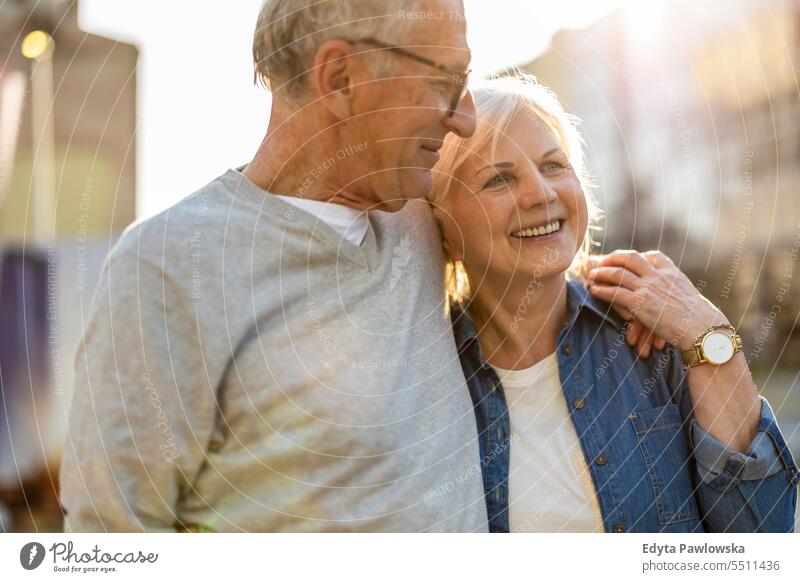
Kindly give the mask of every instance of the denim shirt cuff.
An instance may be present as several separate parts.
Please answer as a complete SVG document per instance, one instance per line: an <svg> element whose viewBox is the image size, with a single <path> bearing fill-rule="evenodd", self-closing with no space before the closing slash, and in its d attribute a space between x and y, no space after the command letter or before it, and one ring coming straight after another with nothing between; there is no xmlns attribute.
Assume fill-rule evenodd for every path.
<svg viewBox="0 0 800 582"><path fill-rule="evenodd" d="M761 480L785 470L781 452L776 445L776 441L783 444L783 439L779 432L774 415L767 401L761 397L761 417L758 430L745 453L728 449L724 444L701 428L694 419L692 423L692 438L694 446L694 454L699 474L703 481L709 483L717 480L724 474L734 482L742 481ZM776 431L778 438L774 439Z"/></svg>

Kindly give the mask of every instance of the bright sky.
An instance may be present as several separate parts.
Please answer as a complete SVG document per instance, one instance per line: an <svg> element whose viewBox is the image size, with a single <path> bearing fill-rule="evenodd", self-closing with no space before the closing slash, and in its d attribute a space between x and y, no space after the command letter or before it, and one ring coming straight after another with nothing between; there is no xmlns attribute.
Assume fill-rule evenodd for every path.
<svg viewBox="0 0 800 582"><path fill-rule="evenodd" d="M170 0L162 2L142 2L138 0L81 0L80 25L88 31L137 43L140 47L138 155L138 217L148 217L188 195L230 167L249 162L267 128L270 99L265 91L252 86L251 41L261 0L239 0L224 3L192 0ZM465 0L474 71L479 75L530 61L545 49L554 31L584 26L621 4L623 0L560 0L551 3L534 0Z"/></svg>

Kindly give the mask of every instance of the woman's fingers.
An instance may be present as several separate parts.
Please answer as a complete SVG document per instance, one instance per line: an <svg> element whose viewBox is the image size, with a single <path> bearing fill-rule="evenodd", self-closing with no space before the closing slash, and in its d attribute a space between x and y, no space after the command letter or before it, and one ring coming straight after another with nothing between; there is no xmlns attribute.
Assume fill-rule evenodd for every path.
<svg viewBox="0 0 800 582"><path fill-rule="evenodd" d="M660 251L657 250L653 251L647 251L641 255L648 260L652 264L656 267L659 268L670 266L673 263L669 256Z"/></svg>
<svg viewBox="0 0 800 582"><path fill-rule="evenodd" d="M643 339L641 333L636 337L636 329L631 329L631 336L636 338L636 345L643 355L648 354L653 348L664 349L667 341L680 349L687 349L696 335L713 324L728 321L715 306L705 299L684 273L663 253L656 251L642 254L631 251L616 251L602 259L601 266L591 271L589 279L589 289L593 296L609 303L613 306L625 308L649 330ZM649 339L650 331L667 340Z"/></svg>
<svg viewBox="0 0 800 582"><path fill-rule="evenodd" d="M634 320L635 318L633 314L630 311L623 307L618 305L612 305L612 307L620 316L623 320L628 321Z"/></svg>
<svg viewBox="0 0 800 582"><path fill-rule="evenodd" d="M588 273L587 278L590 283L595 282L613 285L617 285L634 291L639 288L641 280L636 274L626 268L618 267L601 266L593 269Z"/></svg>
<svg viewBox="0 0 800 582"><path fill-rule="evenodd" d="M596 297L610 303L613 308L625 319L630 322L626 334L626 342L635 349L641 358L648 358L653 349L662 350L666 347L666 341L661 337L657 335L640 320L635 318L637 314L632 311L642 304L635 287L639 280L637 276L624 268L614 267L599 267L590 272L590 292ZM640 257L649 262L651 259ZM660 260L653 256L653 260Z"/></svg>
<svg viewBox="0 0 800 582"><path fill-rule="evenodd" d="M608 285L601 283L594 283L590 285L589 290L594 296L613 305L618 305L632 312L637 303L636 294L631 290L615 285Z"/></svg>
<svg viewBox="0 0 800 582"><path fill-rule="evenodd" d="M649 357L651 350L653 342L653 336L651 330L645 330L638 339L637 344L637 350L641 358L645 359Z"/></svg>
<svg viewBox="0 0 800 582"><path fill-rule="evenodd" d="M631 346L635 346L644 329L643 324L638 320L633 320L630 325L626 337L627 343Z"/></svg>
<svg viewBox="0 0 800 582"><path fill-rule="evenodd" d="M652 272L655 268L651 262L641 254L636 251L615 251L605 257L600 263L604 266L608 266L621 267L631 271L639 277L643 277Z"/></svg>
<svg viewBox="0 0 800 582"><path fill-rule="evenodd" d="M630 322L626 335L626 340L629 346L636 346L637 351L641 357L646 358L649 356L653 349L661 351L666 347L666 341L662 338L656 335L639 320L634 320Z"/></svg>
<svg viewBox="0 0 800 582"><path fill-rule="evenodd" d="M601 262L605 257L605 255L589 255L582 260L580 264L580 275L585 281L590 271L600 266Z"/></svg>

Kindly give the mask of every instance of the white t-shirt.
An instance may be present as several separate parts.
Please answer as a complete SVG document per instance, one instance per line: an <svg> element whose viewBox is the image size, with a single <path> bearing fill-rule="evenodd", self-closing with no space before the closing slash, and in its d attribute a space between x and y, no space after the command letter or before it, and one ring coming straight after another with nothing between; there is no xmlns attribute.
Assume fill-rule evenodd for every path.
<svg viewBox="0 0 800 582"><path fill-rule="evenodd" d="M526 370L511 371L495 368L504 389L509 409L511 434L509 494L509 524L511 532L604 532L601 514L591 478L577 434L567 408L559 376L557 359L555 353Z"/></svg>
<svg viewBox="0 0 800 582"><path fill-rule="evenodd" d="M340 204L323 201L312 200L290 196L276 195L280 199L314 216L330 226L345 239L360 247L369 228L369 218L367 213Z"/></svg>

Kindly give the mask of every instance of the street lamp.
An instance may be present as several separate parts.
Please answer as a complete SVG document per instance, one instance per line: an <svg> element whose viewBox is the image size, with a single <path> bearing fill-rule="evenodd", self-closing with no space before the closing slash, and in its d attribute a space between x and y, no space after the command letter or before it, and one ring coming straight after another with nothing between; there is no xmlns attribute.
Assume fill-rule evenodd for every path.
<svg viewBox="0 0 800 582"><path fill-rule="evenodd" d="M36 30L26 34L21 46L22 55L32 61L31 88L34 154L33 177L34 236L41 241L53 238L55 234L54 206L55 192L55 156L53 70L52 57L55 45L53 38L47 32Z"/></svg>

